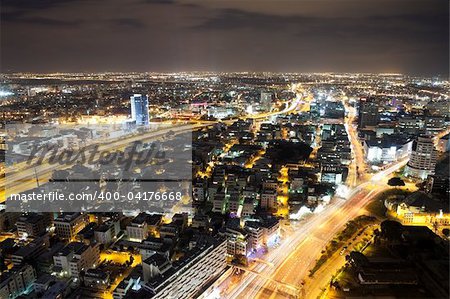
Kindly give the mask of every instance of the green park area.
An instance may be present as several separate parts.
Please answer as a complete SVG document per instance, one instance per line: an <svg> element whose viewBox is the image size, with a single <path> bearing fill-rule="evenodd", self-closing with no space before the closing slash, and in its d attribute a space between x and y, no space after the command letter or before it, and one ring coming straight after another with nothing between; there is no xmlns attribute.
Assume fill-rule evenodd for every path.
<svg viewBox="0 0 450 299"><path fill-rule="evenodd" d="M323 250L321 255L319 259L317 260L315 265L310 271L309 277L312 277L329 258L334 254L351 239L362 234L368 225L376 223L376 218L372 216L362 215L354 219L349 221L344 228L333 240L329 242L325 249Z"/></svg>

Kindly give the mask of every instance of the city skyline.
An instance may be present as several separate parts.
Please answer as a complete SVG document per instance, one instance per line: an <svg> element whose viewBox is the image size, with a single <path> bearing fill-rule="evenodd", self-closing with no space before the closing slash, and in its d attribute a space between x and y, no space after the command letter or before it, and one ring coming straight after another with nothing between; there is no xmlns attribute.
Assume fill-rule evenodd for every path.
<svg viewBox="0 0 450 299"><path fill-rule="evenodd" d="M242 299L449 298L450 210L450 143L449 0L0 0L1 28L0 65L0 299L136 299Z"/></svg>
<svg viewBox="0 0 450 299"><path fill-rule="evenodd" d="M143 74L136 73L84 74L19 74L1 74L2 89L3 132L0 136L0 171L0 243L2 250L0 285L0 298L47 298L51 294L69 298L117 299L136 298L305 298L344 298L361 294L435 298L449 297L445 279L427 279L432 276L448 277L448 244L450 212L448 208L450 131L449 81L398 75L366 74L303 74L219 73ZM380 253L392 262L379 264Z"/></svg>

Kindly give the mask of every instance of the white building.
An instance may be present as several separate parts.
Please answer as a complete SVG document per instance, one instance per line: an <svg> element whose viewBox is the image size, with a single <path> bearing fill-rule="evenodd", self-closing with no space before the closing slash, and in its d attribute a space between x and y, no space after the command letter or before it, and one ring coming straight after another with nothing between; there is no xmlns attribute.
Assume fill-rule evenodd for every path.
<svg viewBox="0 0 450 299"><path fill-rule="evenodd" d="M100 253L99 244L95 245L87 245L83 243L79 242L71 242L53 257L56 272L59 272L62 276L79 277L80 271L84 271L88 269L93 268L97 265L100 257Z"/></svg>
<svg viewBox="0 0 450 299"><path fill-rule="evenodd" d="M225 209L226 201L225 194L223 193L219 193L215 195L213 201L213 206L212 211L214 212L218 212L223 213Z"/></svg>
<svg viewBox="0 0 450 299"><path fill-rule="evenodd" d="M270 246L277 242L280 234L280 229L279 222L275 217L270 217L270 218L259 220L246 221L244 229L249 233L250 240L252 245L252 249L256 250L262 246Z"/></svg>
<svg viewBox="0 0 450 299"><path fill-rule="evenodd" d="M405 175L422 179L426 179L428 175L434 174L436 164L437 160L437 151L434 146L433 139L428 136L420 136L413 142L412 149L408 163L405 169Z"/></svg>
<svg viewBox="0 0 450 299"><path fill-rule="evenodd" d="M261 91L260 96L260 106L263 110L267 110L268 112L271 108L272 102L272 93L264 91Z"/></svg>
<svg viewBox="0 0 450 299"><path fill-rule="evenodd" d="M1 277L0 284L0 298L11 298L13 299L23 294L31 287L37 276L35 271L33 267L27 264L19 265L14 267L8 271L3 272Z"/></svg>
<svg viewBox="0 0 450 299"><path fill-rule="evenodd" d="M148 237L149 233L148 223L147 225L146 219L148 215L145 213L140 213L139 215L135 217L132 221L126 228L128 239L131 241L135 241L140 242Z"/></svg>
<svg viewBox="0 0 450 299"><path fill-rule="evenodd" d="M252 249L256 250L263 246L264 240L264 229L259 222L253 221L247 221L245 225L245 229L249 234Z"/></svg>
<svg viewBox="0 0 450 299"><path fill-rule="evenodd" d="M250 216L254 214L254 209L255 205L254 204L254 200L251 198L245 198L244 202L242 206L242 211L241 215L245 217L246 217Z"/></svg>
<svg viewBox="0 0 450 299"><path fill-rule="evenodd" d="M131 107L131 118L135 121L137 125L148 125L149 123L149 116L148 99L147 95L135 94L134 95L130 97Z"/></svg>
<svg viewBox="0 0 450 299"><path fill-rule="evenodd" d="M217 119L222 119L227 117L232 116L235 114L235 109L232 107L210 106L212 107L208 107L207 112L208 116L213 117Z"/></svg>
<svg viewBox="0 0 450 299"><path fill-rule="evenodd" d="M388 163L393 162L406 157L410 154L412 147L412 140L408 139L404 139L398 138L396 139L388 137L390 138L383 138L371 140L365 140L364 145L365 154L365 158L368 162L373 163Z"/></svg>
<svg viewBox="0 0 450 299"><path fill-rule="evenodd" d="M324 182L334 184L339 184L343 182L344 169L338 165L332 164L325 164L327 165L322 165L321 174L321 182Z"/></svg>
<svg viewBox="0 0 450 299"><path fill-rule="evenodd" d="M107 245L111 243L112 242L114 237L116 237L120 230L120 225L119 221L111 221L110 223L106 223L101 225L95 229L94 233L94 237L97 242L101 244Z"/></svg>
<svg viewBox="0 0 450 299"><path fill-rule="evenodd" d="M268 209L272 209L276 207L277 199L277 192L278 191L269 189L270 190L263 190L261 194L260 200L260 204L261 208Z"/></svg>
<svg viewBox="0 0 450 299"><path fill-rule="evenodd" d="M252 246L248 233L240 230L227 229L227 251L226 251L228 256L233 257L241 255L243 256L247 256L247 254L251 252Z"/></svg>

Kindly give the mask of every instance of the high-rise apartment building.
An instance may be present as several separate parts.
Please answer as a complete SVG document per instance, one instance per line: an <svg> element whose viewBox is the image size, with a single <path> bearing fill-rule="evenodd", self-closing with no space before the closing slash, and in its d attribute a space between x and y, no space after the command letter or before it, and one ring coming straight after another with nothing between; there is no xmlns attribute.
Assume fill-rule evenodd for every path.
<svg viewBox="0 0 450 299"><path fill-rule="evenodd" d="M419 178L424 179L429 175L434 173L437 160L437 152L434 146L433 139L428 136L419 136L413 143L411 152L409 160L405 169L405 175Z"/></svg>
<svg viewBox="0 0 450 299"><path fill-rule="evenodd" d="M134 95L130 97L131 103L131 116L133 120L135 120L137 125L148 125L149 123L149 118L148 97L145 95L138 94L134 94Z"/></svg>
<svg viewBox="0 0 450 299"><path fill-rule="evenodd" d="M260 107L265 110L269 111L271 109L272 101L272 93L267 92L265 91L261 91L260 96Z"/></svg>

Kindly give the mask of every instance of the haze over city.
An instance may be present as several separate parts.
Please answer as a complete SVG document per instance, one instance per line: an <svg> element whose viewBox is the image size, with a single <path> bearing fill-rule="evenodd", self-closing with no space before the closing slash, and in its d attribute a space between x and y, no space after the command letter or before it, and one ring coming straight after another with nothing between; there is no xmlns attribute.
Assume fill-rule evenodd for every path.
<svg viewBox="0 0 450 299"><path fill-rule="evenodd" d="M3 0L1 4L2 30L1 68L3 72L66 72L143 71L171 72L176 71L229 71L316 72L389 72L431 76L448 75L449 30L448 15L448 1L435 0L427 1L404 0L386 1L367 0L363 1L256 1L126 0L92 1L88 0L44 1L24 0Z"/></svg>

